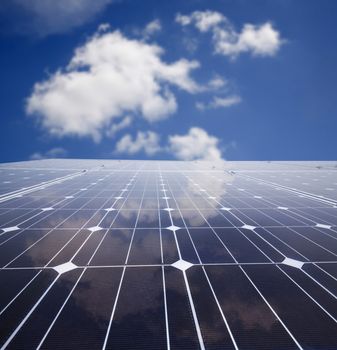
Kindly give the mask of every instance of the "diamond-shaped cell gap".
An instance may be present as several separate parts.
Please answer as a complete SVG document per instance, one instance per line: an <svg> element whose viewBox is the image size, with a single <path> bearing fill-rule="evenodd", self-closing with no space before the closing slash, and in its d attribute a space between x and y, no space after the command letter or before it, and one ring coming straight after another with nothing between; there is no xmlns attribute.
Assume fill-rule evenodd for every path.
<svg viewBox="0 0 337 350"><path fill-rule="evenodd" d="M304 264L304 262L297 260L289 258L286 257L282 262L282 264L283 264L294 267L300 269L301 269Z"/></svg>
<svg viewBox="0 0 337 350"><path fill-rule="evenodd" d="M181 228L174 225L170 225L172 226L167 227L167 229L172 231L176 231L180 229L181 229Z"/></svg>
<svg viewBox="0 0 337 350"><path fill-rule="evenodd" d="M75 269L79 267L70 261L63 264L58 265L52 268L57 272L57 273L62 274Z"/></svg>
<svg viewBox="0 0 337 350"><path fill-rule="evenodd" d="M124 198L120 196L114 198L118 200Z"/></svg>
<svg viewBox="0 0 337 350"><path fill-rule="evenodd" d="M277 209L282 210L288 210L288 208L287 207L279 206L278 205Z"/></svg>
<svg viewBox="0 0 337 350"><path fill-rule="evenodd" d="M172 264L170 265L182 271L186 271L188 269L193 266L193 264L189 262L182 259L179 260Z"/></svg>
<svg viewBox="0 0 337 350"><path fill-rule="evenodd" d="M317 223L316 226L316 227L320 228L331 229L331 225L329 225Z"/></svg>
<svg viewBox="0 0 337 350"><path fill-rule="evenodd" d="M114 211L117 209L113 208L105 208L104 210L108 212Z"/></svg>
<svg viewBox="0 0 337 350"><path fill-rule="evenodd" d="M66 199L70 199L75 197L74 196L65 196Z"/></svg>
<svg viewBox="0 0 337 350"><path fill-rule="evenodd" d="M164 196L166 197L162 197L162 199L170 199L170 197Z"/></svg>
<svg viewBox="0 0 337 350"><path fill-rule="evenodd" d="M230 211L232 208L227 207L223 207L219 209L226 211Z"/></svg>
<svg viewBox="0 0 337 350"><path fill-rule="evenodd" d="M175 210L172 208L165 208L162 210L168 211L169 212Z"/></svg>
<svg viewBox="0 0 337 350"><path fill-rule="evenodd" d="M50 211L55 209L52 207L45 207L47 208L43 208L40 210L45 211Z"/></svg>
<svg viewBox="0 0 337 350"><path fill-rule="evenodd" d="M95 232L104 229L102 227L98 226L93 226L95 227L91 227L87 229L91 231L91 232Z"/></svg>
<svg viewBox="0 0 337 350"><path fill-rule="evenodd" d="M241 228L245 229L252 230L256 229L256 227L251 225L244 224Z"/></svg>
<svg viewBox="0 0 337 350"><path fill-rule="evenodd" d="M2 228L0 229L4 232L3 233L15 231L21 229L17 226L12 226L10 227Z"/></svg>

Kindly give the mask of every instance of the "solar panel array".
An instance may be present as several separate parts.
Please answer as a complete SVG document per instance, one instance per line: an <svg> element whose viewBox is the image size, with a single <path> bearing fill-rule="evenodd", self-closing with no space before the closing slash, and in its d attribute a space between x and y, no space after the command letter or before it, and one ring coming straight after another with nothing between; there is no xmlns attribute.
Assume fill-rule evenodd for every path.
<svg viewBox="0 0 337 350"><path fill-rule="evenodd" d="M337 349L337 168L335 162L227 162L219 164L194 162L59 160L43 160L0 165L0 349L322 349Z"/></svg>

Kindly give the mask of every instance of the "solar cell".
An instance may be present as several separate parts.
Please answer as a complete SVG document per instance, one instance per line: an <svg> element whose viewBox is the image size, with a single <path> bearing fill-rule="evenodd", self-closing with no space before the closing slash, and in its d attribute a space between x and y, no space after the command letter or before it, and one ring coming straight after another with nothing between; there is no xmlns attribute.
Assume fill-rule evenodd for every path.
<svg viewBox="0 0 337 350"><path fill-rule="evenodd" d="M214 164L205 162L83 160L41 160L28 162L1 164L0 172L0 349L234 349L337 349L337 169L334 162L227 162Z"/></svg>

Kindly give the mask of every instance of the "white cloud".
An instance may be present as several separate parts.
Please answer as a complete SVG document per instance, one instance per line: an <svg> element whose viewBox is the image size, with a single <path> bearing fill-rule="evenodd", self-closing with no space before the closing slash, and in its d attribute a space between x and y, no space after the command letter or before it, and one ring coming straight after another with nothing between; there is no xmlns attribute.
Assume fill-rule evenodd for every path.
<svg viewBox="0 0 337 350"><path fill-rule="evenodd" d="M158 134L152 131L138 132L134 139L129 133L125 135L117 142L114 153L133 155L140 152L144 152L149 156L164 152L170 154L175 158L188 161L195 160L210 161L215 162L222 161L222 155L219 146L220 140L216 137L208 134L204 129L197 127L191 127L186 135L169 135L167 143L164 147L160 143L160 138Z"/></svg>
<svg viewBox="0 0 337 350"><path fill-rule="evenodd" d="M184 26L190 25L190 24L194 23L197 28L202 32L205 32L218 25L221 23L226 21L226 19L221 13L213 11L208 10L204 11L196 11L189 15L182 15L178 13L176 16L176 22Z"/></svg>
<svg viewBox="0 0 337 350"><path fill-rule="evenodd" d="M196 11L188 15L184 15L178 14L175 20L183 26L193 25L201 32L212 32L214 49L215 53L235 58L240 54L245 52L250 53L255 56L274 56L280 48L284 41L277 30L273 28L273 25L269 22L259 25L245 24L240 32L236 31L233 26L227 18L219 12L209 11Z"/></svg>
<svg viewBox="0 0 337 350"><path fill-rule="evenodd" d="M9 30L22 34L34 34L42 37L50 34L63 33L90 21L108 5L112 0L25 0L2 0L0 6L0 15L7 17L11 17L11 22L6 23Z"/></svg>
<svg viewBox="0 0 337 350"><path fill-rule="evenodd" d="M147 24L143 30L142 32L142 36L146 39L148 39L155 34L161 31L162 29L161 23L159 19L155 19Z"/></svg>
<svg viewBox="0 0 337 350"><path fill-rule="evenodd" d="M190 54L194 54L198 48L199 44L199 40L196 37L184 35L183 37L182 35L181 41L183 45L183 46Z"/></svg>
<svg viewBox="0 0 337 350"><path fill-rule="evenodd" d="M189 93L196 93L203 89L190 77L191 71L199 66L199 62L181 59L170 64L163 61L161 57L164 52L161 47L141 41L129 39L119 32L104 32L100 30L86 43L78 48L67 67L54 73L46 80L35 84L32 94L27 100L26 110L28 114L38 116L39 120L44 128L54 135L62 136L66 135L91 136L94 140L99 141L104 128L110 128L115 120L126 115L139 115L151 122L166 118L177 110L177 102L170 86L175 86Z"/></svg>
<svg viewBox="0 0 337 350"><path fill-rule="evenodd" d="M160 140L159 135L154 132L150 131L143 132L139 131L134 139L132 137L129 133L124 136L117 142L115 152L118 153L125 153L131 155L143 151L150 156L158 153L161 149L160 144L159 146Z"/></svg>
<svg viewBox="0 0 337 350"><path fill-rule="evenodd" d="M234 96L219 97L215 96L209 103L197 102L196 105L197 109L202 110L210 109L225 108L238 104L241 102L241 98L236 95L232 95Z"/></svg>
<svg viewBox="0 0 337 350"><path fill-rule="evenodd" d="M116 133L130 126L132 122L132 117L128 116L127 116L124 118L119 122L117 122L111 125L110 130L109 128L106 132L106 135L109 137L114 137Z"/></svg>
<svg viewBox="0 0 337 350"><path fill-rule="evenodd" d="M208 134L204 129L197 127L192 127L187 134L183 135L173 135L169 136L169 143L168 150L177 158L183 160L194 160L217 161L221 161L222 159L221 151L219 148L219 139L214 136Z"/></svg>
<svg viewBox="0 0 337 350"><path fill-rule="evenodd" d="M217 28L214 33L215 51L220 54L235 57L241 53L246 52L250 52L256 56L272 56L276 54L282 44L283 40L281 40L280 33L274 29L271 23L267 22L266 24L260 25L245 24L240 34L233 32L229 32L224 29Z"/></svg>
<svg viewBox="0 0 337 350"><path fill-rule="evenodd" d="M68 153L64 148L60 147L55 147L43 153L39 152L36 152L32 154L29 158L32 160L37 160L49 158L62 158L67 157Z"/></svg>
<svg viewBox="0 0 337 350"><path fill-rule="evenodd" d="M208 82L208 86L210 89L214 89L216 90L226 86L227 85L227 81L221 77L220 76L216 76Z"/></svg>

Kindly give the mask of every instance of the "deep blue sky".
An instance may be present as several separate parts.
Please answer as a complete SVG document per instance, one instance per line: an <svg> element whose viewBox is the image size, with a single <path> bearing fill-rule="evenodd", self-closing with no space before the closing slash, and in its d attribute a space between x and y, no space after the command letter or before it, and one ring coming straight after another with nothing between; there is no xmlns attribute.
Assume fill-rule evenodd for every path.
<svg viewBox="0 0 337 350"><path fill-rule="evenodd" d="M218 139L225 158L231 160L336 160L337 137L337 0L254 0L211 0L168 1L148 0L121 0L109 4L94 16L76 27L61 33L46 33L30 29L20 30L20 21L25 21L31 15L20 8L9 9L0 4L1 140L1 162L29 159L35 152L45 156L51 148L61 148L67 151L67 156L77 158L126 158L173 159L171 152L160 152L148 157L143 151L133 154L113 153L116 143L126 134L136 135L137 131L152 131L160 135L163 148L168 135L187 133L192 126L201 128ZM163 61L170 63L182 58L200 61L201 67L190 74L198 83L203 84L216 74L228 80L230 93L240 96L242 102L230 107L198 111L195 106L196 101L209 101L213 93L207 93L196 96L172 87L178 106L177 111L165 120L149 123L140 118L135 118L129 128L122 130L113 137L103 136L100 142L95 142L88 136L53 136L43 127L34 116L26 116L25 101L32 93L34 84L45 80L58 69L65 67L73 56L75 48L84 44L101 23L110 23L112 31L119 30L128 38L134 37L135 30L141 30L146 24L156 19L161 22L162 30L146 42L155 43L164 49ZM246 22L259 25L270 21L285 41L273 57L254 57L248 53L241 54L235 59L222 55L214 55L210 33L203 34L192 28L182 28L174 20L177 13L189 14L197 10L209 10L221 13L228 18L238 32ZM186 49L183 38L198 40L199 47L193 52Z"/></svg>

